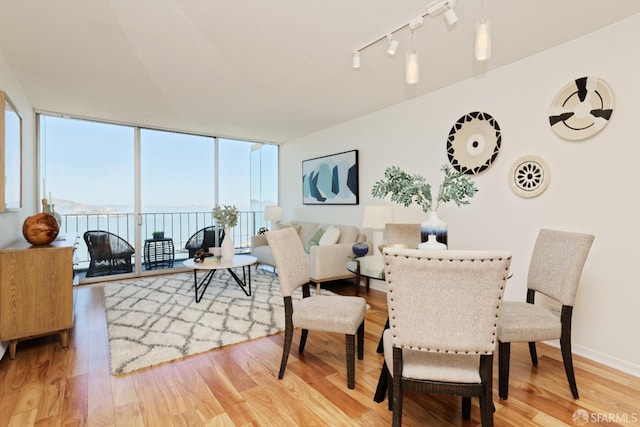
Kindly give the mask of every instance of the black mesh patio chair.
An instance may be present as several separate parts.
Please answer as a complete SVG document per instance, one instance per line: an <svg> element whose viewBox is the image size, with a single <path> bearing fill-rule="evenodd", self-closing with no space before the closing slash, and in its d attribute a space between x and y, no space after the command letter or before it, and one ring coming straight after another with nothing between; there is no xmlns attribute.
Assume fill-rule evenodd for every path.
<svg viewBox="0 0 640 427"><path fill-rule="evenodd" d="M219 247L225 235L224 229L221 227L218 233L219 235L217 242L215 236L216 231L216 226L209 226L198 231L189 238L184 248L188 251L190 258L193 258L198 250L201 249L206 250L211 247Z"/></svg>
<svg viewBox="0 0 640 427"><path fill-rule="evenodd" d="M86 277L90 277L133 272L132 260L132 256L135 252L133 247L124 239L110 232L99 230L91 230L84 233L83 237L88 249L90 256L90 262Z"/></svg>

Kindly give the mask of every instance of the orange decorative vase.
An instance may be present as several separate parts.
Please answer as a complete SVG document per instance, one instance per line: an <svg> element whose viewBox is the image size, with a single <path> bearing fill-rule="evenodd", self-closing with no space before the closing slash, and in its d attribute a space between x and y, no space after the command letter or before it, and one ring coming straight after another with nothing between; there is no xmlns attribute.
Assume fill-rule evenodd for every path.
<svg viewBox="0 0 640 427"><path fill-rule="evenodd" d="M27 241L33 245L46 245L55 240L59 232L59 226L57 220L52 214L43 212L26 218L23 224L22 231L23 235Z"/></svg>

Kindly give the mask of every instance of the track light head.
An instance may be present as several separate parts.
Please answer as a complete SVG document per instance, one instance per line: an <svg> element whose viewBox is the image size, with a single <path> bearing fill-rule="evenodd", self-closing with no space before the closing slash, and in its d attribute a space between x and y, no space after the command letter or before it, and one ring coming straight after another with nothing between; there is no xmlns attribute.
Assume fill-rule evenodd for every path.
<svg viewBox="0 0 640 427"><path fill-rule="evenodd" d="M359 69L361 65L360 51L355 51L353 52L352 67L354 69Z"/></svg>
<svg viewBox="0 0 640 427"><path fill-rule="evenodd" d="M387 37L388 43L388 48L387 52L389 56L394 57L396 53L398 46L398 41L394 39L393 35L388 33Z"/></svg>
<svg viewBox="0 0 640 427"><path fill-rule="evenodd" d="M448 26L452 26L453 25L457 22L458 18L456 13L453 7L449 7L445 13L444 16Z"/></svg>

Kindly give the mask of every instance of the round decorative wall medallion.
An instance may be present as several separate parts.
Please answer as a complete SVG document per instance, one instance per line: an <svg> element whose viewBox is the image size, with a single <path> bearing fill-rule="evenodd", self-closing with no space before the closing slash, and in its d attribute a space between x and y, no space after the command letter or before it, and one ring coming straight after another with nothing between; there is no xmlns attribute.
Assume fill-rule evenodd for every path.
<svg viewBox="0 0 640 427"><path fill-rule="evenodd" d="M501 143L501 131L497 122L489 113L479 112L471 112L461 117L450 130L447 141L447 154L452 167L465 174L476 174L488 168L495 160L499 152Z"/></svg>
<svg viewBox="0 0 640 427"><path fill-rule="evenodd" d="M556 96L552 103L549 114L550 127L561 137L570 140L581 140L596 134L608 123L613 111L613 93L606 82L595 77L581 77L565 86Z"/></svg>
<svg viewBox="0 0 640 427"><path fill-rule="evenodd" d="M549 185L550 179L550 174L548 166L542 158L533 155L520 158L514 164L511 169L509 178L512 190L519 196L528 198L535 197L543 193Z"/></svg>

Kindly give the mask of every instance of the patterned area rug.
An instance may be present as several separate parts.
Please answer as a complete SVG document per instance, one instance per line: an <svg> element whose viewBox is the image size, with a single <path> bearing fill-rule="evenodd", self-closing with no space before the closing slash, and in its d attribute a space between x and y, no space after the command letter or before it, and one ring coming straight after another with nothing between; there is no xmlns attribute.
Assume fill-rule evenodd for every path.
<svg viewBox="0 0 640 427"><path fill-rule="evenodd" d="M216 272L200 303L195 303L193 273L180 273L172 275L148 277L128 280L105 286L104 291L111 360L111 374L117 375L210 350L219 347L273 334L284 330L284 316L283 301L277 276L270 272L261 270L251 272L252 284L252 296L246 296L226 270ZM299 289L294 298L300 298L301 294ZM199 273L198 278L204 277L204 273ZM312 285L312 294L316 291Z"/></svg>

